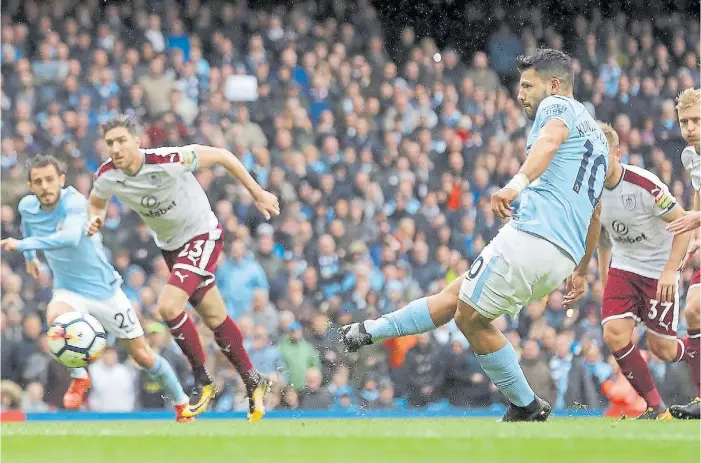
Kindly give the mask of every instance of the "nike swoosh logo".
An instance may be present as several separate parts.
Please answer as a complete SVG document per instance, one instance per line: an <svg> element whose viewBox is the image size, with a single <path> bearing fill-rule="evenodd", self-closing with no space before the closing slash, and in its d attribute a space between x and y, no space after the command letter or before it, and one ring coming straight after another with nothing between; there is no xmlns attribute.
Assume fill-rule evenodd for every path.
<svg viewBox="0 0 701 463"><path fill-rule="evenodd" d="M196 412L202 408L204 406L206 406L211 399L211 394L209 398L202 401L197 407L193 408L192 407L190 408L191 412Z"/></svg>

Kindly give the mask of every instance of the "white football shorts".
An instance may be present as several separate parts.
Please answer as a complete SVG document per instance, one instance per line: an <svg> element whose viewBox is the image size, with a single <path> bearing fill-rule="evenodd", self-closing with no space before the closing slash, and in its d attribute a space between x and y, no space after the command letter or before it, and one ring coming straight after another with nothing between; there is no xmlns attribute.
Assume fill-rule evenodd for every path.
<svg viewBox="0 0 701 463"><path fill-rule="evenodd" d="M469 269L461 286L459 298L482 315L490 319L494 319L505 314L516 316L524 305L548 295L574 271L575 264L567 254L555 245L546 240L516 229L508 223L485 248Z"/></svg>
<svg viewBox="0 0 701 463"><path fill-rule="evenodd" d="M55 289L52 301L62 302L69 305L77 311L94 316L103 326L108 334L112 334L119 339L134 339L144 335L144 331L134 310L129 300L120 287L116 287L114 296L107 300L100 300L90 299L68 290L62 289Z"/></svg>

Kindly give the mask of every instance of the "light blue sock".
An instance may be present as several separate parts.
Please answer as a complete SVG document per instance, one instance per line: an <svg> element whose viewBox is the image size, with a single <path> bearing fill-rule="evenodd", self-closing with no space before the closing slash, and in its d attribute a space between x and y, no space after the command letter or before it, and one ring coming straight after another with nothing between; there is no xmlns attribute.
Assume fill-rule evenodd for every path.
<svg viewBox="0 0 701 463"><path fill-rule="evenodd" d="M89 378L89 375L87 369L82 367L78 367L80 368L71 368L70 370L70 374L71 378L78 379L85 379Z"/></svg>
<svg viewBox="0 0 701 463"><path fill-rule="evenodd" d="M507 343L505 347L493 353L482 355L476 354L476 357L486 373L495 385L501 390L511 403L520 407L524 407L532 403L535 398L535 393L530 387L519 364L516 352L511 344Z"/></svg>
<svg viewBox="0 0 701 463"><path fill-rule="evenodd" d="M159 382L159 383L166 394L174 404L181 404L187 401L188 399L172 367L165 359L158 355L156 355L154 366L147 370L153 379Z"/></svg>
<svg viewBox="0 0 701 463"><path fill-rule="evenodd" d="M384 339L424 333L436 329L430 315L427 299L429 299L425 297L411 302L401 309L387 314L376 320L370 320L363 322L368 333L373 337L373 341L380 341Z"/></svg>

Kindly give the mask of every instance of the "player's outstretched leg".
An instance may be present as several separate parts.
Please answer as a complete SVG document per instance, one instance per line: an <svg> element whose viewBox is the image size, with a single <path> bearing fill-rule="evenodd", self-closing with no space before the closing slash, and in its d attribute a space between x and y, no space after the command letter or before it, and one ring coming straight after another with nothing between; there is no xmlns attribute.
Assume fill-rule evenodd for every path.
<svg viewBox="0 0 701 463"><path fill-rule="evenodd" d="M390 338L419 334L431 331L453 319L457 307L459 290L464 277L460 276L438 294L415 300L398 310L383 316L376 320L369 320L359 323L343 326L340 331L345 348L350 352L355 352L364 346Z"/></svg>
<svg viewBox="0 0 701 463"><path fill-rule="evenodd" d="M648 409L638 419L650 419L667 420L672 418L655 384L647 364L637 346L632 343L632 335L637 321L631 318L621 318L617 319L604 320L603 333L604 340L612 353L622 372L635 390L646 402ZM663 344L659 342L664 340L651 334L655 338L649 340L652 349L653 344L658 352L666 355Z"/></svg>
<svg viewBox="0 0 701 463"><path fill-rule="evenodd" d="M197 416L205 411L209 403L216 393L216 388L206 366L206 356L194 322L184 309L189 297L187 292L168 283L158 299L158 311L166 322L174 339L188 360L192 368L195 383L189 397L189 405L183 413L185 417Z"/></svg>
<svg viewBox="0 0 701 463"><path fill-rule="evenodd" d="M162 357L154 352L146 342L143 335L132 339L125 340L128 347L129 353L136 362L138 364L147 371L152 378L158 382L168 399L170 399L176 412L176 421L181 422L189 422L194 420L194 417L188 415L187 411L189 399L178 379L176 374L171 365Z"/></svg>
<svg viewBox="0 0 701 463"><path fill-rule="evenodd" d="M500 331L491 324L492 320L482 315L464 302L460 300L455 317L456 323L469 342L480 364L493 383L502 391L509 401L507 409L502 421L506 422L529 421L546 421L552 410L550 404L535 395L528 383L519 364L517 355L512 345Z"/></svg>
<svg viewBox="0 0 701 463"><path fill-rule="evenodd" d="M263 375L253 366L248 353L243 345L243 336L238 326L227 313L225 304L221 295L217 288L213 285L194 295L192 300L198 301L196 308L203 318L204 323L213 331L215 340L223 353L239 373L246 387L249 404L247 419L251 422L258 422L265 414L264 396L271 389L271 381Z"/></svg>

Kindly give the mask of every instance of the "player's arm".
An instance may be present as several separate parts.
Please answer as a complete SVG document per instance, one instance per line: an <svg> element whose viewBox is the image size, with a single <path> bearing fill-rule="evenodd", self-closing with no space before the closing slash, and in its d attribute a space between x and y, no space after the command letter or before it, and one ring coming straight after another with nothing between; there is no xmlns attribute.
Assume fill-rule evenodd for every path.
<svg viewBox="0 0 701 463"><path fill-rule="evenodd" d="M540 177L549 166L556 154L561 144L568 138L570 131L563 121L556 119L551 119L542 127L536 140L531 147L527 158L519 170L519 174L524 174L528 179L529 183Z"/></svg>
<svg viewBox="0 0 701 463"><path fill-rule="evenodd" d="M599 274L603 289L605 288L609 271L612 254L612 241L607 231L602 226L597 248Z"/></svg>
<svg viewBox="0 0 701 463"><path fill-rule="evenodd" d="M673 239L671 252L666 265L658 281L656 299L662 302L673 302L674 300L677 283L677 272L687 252L692 233L690 232L676 233ZM667 223L671 223L687 215L683 208L677 205L668 212L660 217Z"/></svg>
<svg viewBox="0 0 701 463"><path fill-rule="evenodd" d="M667 230L668 230L674 233L683 233L694 230L698 230L701 225L701 197L698 191L694 193L692 211L686 212L683 216L676 219L667 226Z"/></svg>
<svg viewBox="0 0 701 463"><path fill-rule="evenodd" d="M8 250L15 250L23 252L42 250L50 250L77 246L83 234L84 228L87 221L87 212L84 205L74 204L68 207L66 211L66 216L61 230L46 236L32 236L18 240L7 239L2 241L2 248Z"/></svg>
<svg viewBox="0 0 701 463"><path fill-rule="evenodd" d="M103 225L107 210L108 200L102 197L93 190L90 194L88 201L88 227L86 233L89 237L98 232Z"/></svg>
<svg viewBox="0 0 701 463"><path fill-rule="evenodd" d="M567 293L564 299L564 304L568 306L579 300L584 295L586 287L586 277L589 264L592 256L597 247L599 241L601 229L600 212L601 214L601 202L599 202L592 215L586 239L586 246L585 253L577 267L567 280Z"/></svg>
<svg viewBox="0 0 701 463"><path fill-rule="evenodd" d="M259 210L269 219L271 215L275 216L279 215L280 209L278 200L276 196L264 190L249 173L237 157L227 150L210 146L196 145L191 145L192 148L196 154L196 166L202 168L207 168L217 165L221 165L249 191L253 198Z"/></svg>
<svg viewBox="0 0 701 463"><path fill-rule="evenodd" d="M542 127L536 140L531 147L527 158L515 176L508 182L506 186L492 196L492 208L497 216L503 219L511 216L513 209L511 204L530 183L538 178L546 171L556 154L561 144L568 138L570 130L566 124L560 119L550 119Z"/></svg>
<svg viewBox="0 0 701 463"><path fill-rule="evenodd" d="M26 269L27 273L35 279L39 277L41 264L37 257L36 250L28 250L23 252L25 260ZM21 230L23 238L27 238L31 237L31 230L22 216L21 224ZM21 209L20 211L20 217L22 215Z"/></svg>

